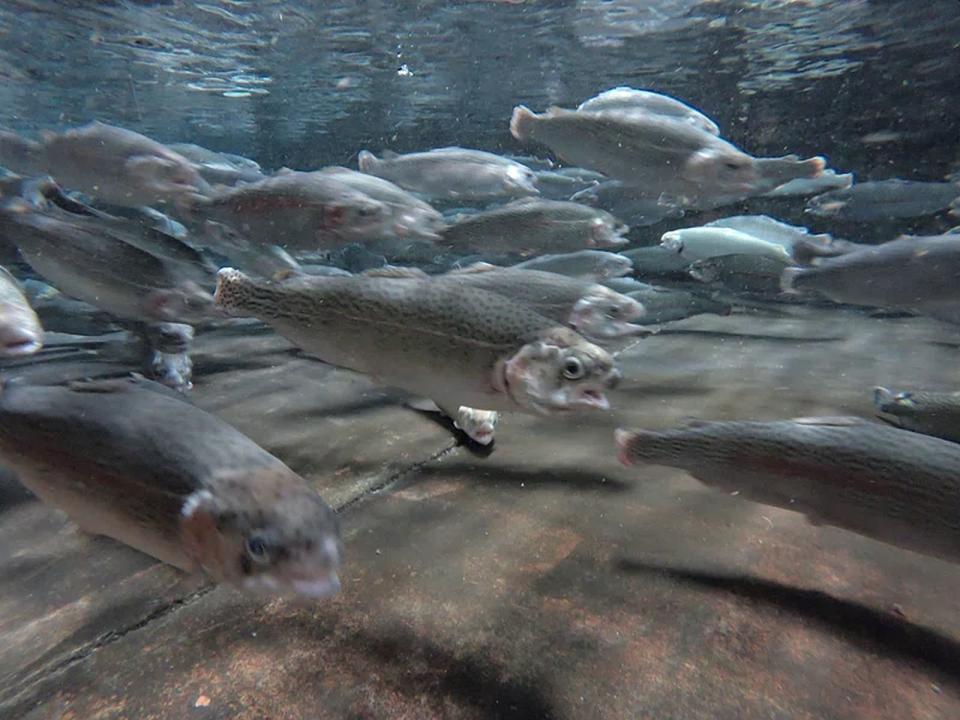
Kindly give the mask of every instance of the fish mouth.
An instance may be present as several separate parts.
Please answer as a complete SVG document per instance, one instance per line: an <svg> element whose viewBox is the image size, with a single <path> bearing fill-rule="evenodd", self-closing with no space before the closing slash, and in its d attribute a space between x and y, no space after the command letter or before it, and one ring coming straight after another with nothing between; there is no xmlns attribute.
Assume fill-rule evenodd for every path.
<svg viewBox="0 0 960 720"><path fill-rule="evenodd" d="M586 388L579 391L571 404L571 410L575 407L585 407L605 411L609 410L611 406L605 394L600 390L592 388Z"/></svg>
<svg viewBox="0 0 960 720"><path fill-rule="evenodd" d="M4 357L22 357L34 354L42 348L42 342L36 339L24 339L22 340L7 342L0 346L0 354Z"/></svg>
<svg viewBox="0 0 960 720"><path fill-rule="evenodd" d="M337 594L341 589L341 584L337 574L333 573L323 578L316 580L307 580L299 579L291 581L290 586L292 590L296 595L312 599L323 599Z"/></svg>

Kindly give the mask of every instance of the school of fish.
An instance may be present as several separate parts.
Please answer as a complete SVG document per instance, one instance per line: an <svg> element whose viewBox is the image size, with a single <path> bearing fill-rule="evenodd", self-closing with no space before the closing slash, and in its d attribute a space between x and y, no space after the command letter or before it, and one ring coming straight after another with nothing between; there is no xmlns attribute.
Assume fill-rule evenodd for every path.
<svg viewBox="0 0 960 720"><path fill-rule="evenodd" d="M560 417L608 411L618 403L619 353L665 325L705 313L728 316L746 301L832 303L904 313L960 325L960 233L894 237L880 244L854 242L763 215L721 214L720 209L759 197L786 203L800 197L806 214L844 229L883 218L948 217L960 207L960 184L952 180L871 179L865 183L828 167L824 157L756 157L725 138L717 122L688 103L653 90L615 87L567 108L515 108L503 128L534 157L451 146L412 152L358 150L356 169L339 166L269 171L247 158L186 143L167 144L101 121L31 137L0 130L0 461L43 501L67 513L85 531L113 538L178 568L251 593L322 598L338 592L345 551L337 515L304 478L236 429L191 403L193 338L210 328L241 321L269 328L317 359L406 392L409 406L441 413L472 442L491 445L502 412ZM670 430L618 429L612 440L624 465L657 464L684 469L704 484L918 553L960 563L960 389L873 390L878 420L846 416L776 420L697 421ZM16 375L23 358L44 353L48 333L136 338L143 350L142 376L32 385Z"/></svg>

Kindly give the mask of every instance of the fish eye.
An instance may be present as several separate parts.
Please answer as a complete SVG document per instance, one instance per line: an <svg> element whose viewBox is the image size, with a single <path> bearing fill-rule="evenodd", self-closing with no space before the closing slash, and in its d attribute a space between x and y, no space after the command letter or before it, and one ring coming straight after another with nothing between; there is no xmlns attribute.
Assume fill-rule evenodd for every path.
<svg viewBox="0 0 960 720"><path fill-rule="evenodd" d="M609 307L607 313L609 317L615 318L619 316L620 312L620 308L616 304Z"/></svg>
<svg viewBox="0 0 960 720"><path fill-rule="evenodd" d="M574 380L578 380L584 377L585 373L585 369L582 362L577 357L569 357L564 361L563 374L567 379Z"/></svg>
<svg viewBox="0 0 960 720"><path fill-rule="evenodd" d="M246 548L247 552L253 560L263 563L268 561L267 544L260 536L252 536L246 540Z"/></svg>
<svg viewBox="0 0 960 720"><path fill-rule="evenodd" d="M739 163L731 161L728 161L723 164L727 169L734 170L740 170L743 166Z"/></svg>

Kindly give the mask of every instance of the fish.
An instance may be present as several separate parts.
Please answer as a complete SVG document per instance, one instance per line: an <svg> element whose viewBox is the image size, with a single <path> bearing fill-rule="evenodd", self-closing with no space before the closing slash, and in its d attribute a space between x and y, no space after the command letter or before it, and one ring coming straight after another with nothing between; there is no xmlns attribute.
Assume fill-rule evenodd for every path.
<svg viewBox="0 0 960 720"><path fill-rule="evenodd" d="M372 198L336 174L322 171L304 172L285 170L260 181L222 189L209 197L198 199L190 210L196 216L230 226L242 236L258 244L277 245L292 253L314 251L382 235L392 216L390 209L383 203Z"/></svg>
<svg viewBox="0 0 960 720"><path fill-rule="evenodd" d="M770 294L780 293L780 279L784 270L793 263L788 260L761 255L741 255L733 254L699 260L692 263L688 270L690 276L701 282L719 285L729 290L740 292Z"/></svg>
<svg viewBox="0 0 960 720"><path fill-rule="evenodd" d="M960 563L960 445L853 417L834 418L806 418L772 421L695 422L689 426L658 431L617 429L615 437L621 463L628 465L647 463L682 469L710 488L738 494L747 500L803 513L815 524L834 526L908 550Z"/></svg>
<svg viewBox="0 0 960 720"><path fill-rule="evenodd" d="M14 198L0 205L0 232L12 241L32 268L66 295L88 303L119 318L149 322L197 322L215 317L212 295L194 280L179 273L180 267L123 240L98 219L58 212L43 212Z"/></svg>
<svg viewBox="0 0 960 720"><path fill-rule="evenodd" d="M619 86L603 92L581 103L576 110L583 112L617 112L625 114L646 113L667 117L688 123L701 130L715 136L720 136L720 130L717 124L702 112L677 99L665 94L646 90L640 90L624 86Z"/></svg>
<svg viewBox="0 0 960 720"><path fill-rule="evenodd" d="M688 262L731 254L743 255L748 254L759 255L790 262L791 258L789 251L781 244L731 228L716 226L700 226L668 231L661 236L661 246L670 251L678 253Z"/></svg>
<svg viewBox="0 0 960 720"><path fill-rule="evenodd" d="M340 588L337 572L344 554L337 517L319 494L289 467L222 420L138 377L55 386L36 386L8 381L0 391L0 458L40 500L64 512L86 532L110 537L174 567L256 594L291 594L314 598L330 596Z"/></svg>
<svg viewBox="0 0 960 720"><path fill-rule="evenodd" d="M867 222L885 218L910 218L934 214L947 209L960 195L960 185L947 182L924 182L894 179L880 181L857 183L848 188L829 192L810 198L804 211L817 216L846 221Z"/></svg>
<svg viewBox="0 0 960 720"><path fill-rule="evenodd" d="M461 406L457 408L442 409L434 401L423 398L410 398L405 404L420 411L443 414L452 420L454 427L460 430L472 440L477 443L484 446L492 444L495 438L495 432L500 420L499 412Z"/></svg>
<svg viewBox="0 0 960 720"><path fill-rule="evenodd" d="M53 332L91 336L103 335L117 330L118 326L110 315L83 301L71 299L52 286L39 280L27 279L22 282L24 294L36 314L45 332Z"/></svg>
<svg viewBox="0 0 960 720"><path fill-rule="evenodd" d="M651 285L646 288L627 292L628 296L643 304L646 313L637 323L648 325L672 322L703 314L713 314L723 316L730 315L732 309L730 304L687 291Z"/></svg>
<svg viewBox="0 0 960 720"><path fill-rule="evenodd" d="M27 300L19 281L4 267L0 266L0 357L21 357L34 354L43 347L44 332L37 315Z"/></svg>
<svg viewBox="0 0 960 720"><path fill-rule="evenodd" d="M242 182L247 183L260 181L264 176L261 166L254 161L244 157L214 151L192 143L175 143L166 145L169 149L188 159L203 179L210 185L223 185L232 186Z"/></svg>
<svg viewBox="0 0 960 720"><path fill-rule="evenodd" d="M366 149L359 152L358 165L360 171L392 182L404 189L430 198L448 200L486 200L535 196L539 195L534 171L525 165L488 152L456 147L448 147L401 155L386 150L379 159Z"/></svg>
<svg viewBox="0 0 960 720"><path fill-rule="evenodd" d="M169 323L151 323L142 330L148 345L146 365L151 377L165 386L183 392L193 389L192 378L192 370L193 366L190 352L194 336L194 329L189 324Z"/></svg>
<svg viewBox="0 0 960 720"><path fill-rule="evenodd" d="M500 207L465 217L443 230L441 245L461 249L481 249L486 252L517 252L523 254L533 254L579 250L586 247L601 248L621 246L628 242L624 236L630 228L605 211L574 203L530 198L516 200Z"/></svg>
<svg viewBox="0 0 960 720"><path fill-rule="evenodd" d="M629 259L633 265L635 274L640 277L656 277L669 278L686 277L686 273L691 261L675 250L668 249L660 245L623 250L619 253Z"/></svg>
<svg viewBox="0 0 960 720"><path fill-rule="evenodd" d="M926 237L906 237L830 258L824 258L812 267L786 267L781 278L782 291L790 293L814 291L836 302L868 306L893 308L932 316L951 323L960 323L960 237L949 235Z"/></svg>
<svg viewBox="0 0 960 720"><path fill-rule="evenodd" d="M647 194L644 190L631 186L619 181L605 181L580 191L571 196L570 201L604 209L628 223L632 227L645 227L659 223L665 219L683 217L688 199L673 197L666 193Z"/></svg>
<svg viewBox="0 0 960 720"><path fill-rule="evenodd" d="M643 333L643 328L633 323L645 314L642 304L603 285L542 271L499 267L482 262L464 269L434 277L434 282L450 284L455 287L469 287L494 292L524 305L543 316L567 325L589 340L602 344L607 340Z"/></svg>
<svg viewBox="0 0 960 720"><path fill-rule="evenodd" d="M536 171L536 184L542 198L553 200L568 200L578 193L596 185L599 181L590 177L586 179L570 174L565 174L556 169L549 171Z"/></svg>
<svg viewBox="0 0 960 720"><path fill-rule="evenodd" d="M850 173L841 174L832 169L825 168L820 175L810 178L796 178L777 186L763 195L767 197L788 197L812 195L849 188L854 183L854 176Z"/></svg>
<svg viewBox="0 0 960 720"><path fill-rule="evenodd" d="M102 202L125 206L136 206L169 203L179 208L185 208L194 197L207 194L211 190L189 160L156 141L130 130L96 121L58 134L43 133L42 148L43 167L62 185L82 192Z"/></svg>
<svg viewBox="0 0 960 720"><path fill-rule="evenodd" d="M229 314L255 317L269 324L291 342L324 362L368 375L380 383L397 387L419 397L429 397L441 408L455 410L461 406L490 410L548 414L610 409L605 392L616 385L621 377L610 354L570 329L494 292L423 279L368 276L291 278L282 282L256 281L233 268L220 269L215 297L218 306Z"/></svg>
<svg viewBox="0 0 960 720"><path fill-rule="evenodd" d="M614 113L589 113L553 108L538 116L522 105L514 109L510 125L511 134L520 142L535 141L546 145L567 162L598 171L632 186L642 187L655 197L662 193L683 197L688 204L701 195L749 193L760 176L753 158L729 143L688 123L657 115L621 115Z"/></svg>
<svg viewBox="0 0 960 720"><path fill-rule="evenodd" d="M512 266L517 269L539 270L574 277L597 280L623 276L631 272L633 267L632 260L620 254L599 250L580 250L571 253L539 255Z"/></svg>
<svg viewBox="0 0 960 720"><path fill-rule="evenodd" d="M879 418L898 427L955 442L960 444L960 392L906 391L892 391L883 387L875 387L874 392L874 403Z"/></svg>
<svg viewBox="0 0 960 720"><path fill-rule="evenodd" d="M319 171L334 175L349 186L375 200L382 203L389 211L390 217L385 223L389 235L396 238L433 241L440 238L440 233L446 225L443 216L431 206L388 180L373 175L335 166Z"/></svg>
<svg viewBox="0 0 960 720"><path fill-rule="evenodd" d="M813 234L805 227L792 225L765 215L744 215L723 218L707 223L703 227L733 229L773 243L781 245L788 250L792 250L795 244L802 241L827 246L833 244L833 237L829 233Z"/></svg>

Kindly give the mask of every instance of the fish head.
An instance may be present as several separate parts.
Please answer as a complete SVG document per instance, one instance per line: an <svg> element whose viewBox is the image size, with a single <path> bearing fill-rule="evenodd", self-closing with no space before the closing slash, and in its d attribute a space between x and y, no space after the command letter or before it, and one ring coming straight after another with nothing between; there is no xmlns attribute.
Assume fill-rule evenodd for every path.
<svg viewBox="0 0 960 720"><path fill-rule="evenodd" d="M149 318L162 322L187 323L199 322L217 317L221 314L215 305L213 295L192 281L185 281L172 287L155 290L148 295L145 301L145 313Z"/></svg>
<svg viewBox="0 0 960 720"><path fill-rule="evenodd" d="M895 393L884 387L876 387L874 390L874 405L879 412L899 416L907 416L915 414L918 407L918 403L912 392L903 392Z"/></svg>
<svg viewBox="0 0 960 720"><path fill-rule="evenodd" d="M522 407L544 414L564 413L591 409L607 410L611 407L605 392L618 384L621 376L610 353L568 328L556 326L525 345L511 357L498 365L498 383L514 401Z"/></svg>
<svg viewBox="0 0 960 720"><path fill-rule="evenodd" d="M22 319L12 316L7 318L0 316L0 357L21 357L34 354L42 348L43 342L43 336L36 321L26 322L27 318Z"/></svg>
<svg viewBox="0 0 960 720"><path fill-rule="evenodd" d="M131 177L145 190L156 196L157 200L177 200L185 196L204 195L212 190L189 161L174 153L168 155L137 155L130 158L126 164Z"/></svg>
<svg viewBox="0 0 960 720"><path fill-rule="evenodd" d="M335 594L341 588L337 572L344 556L337 516L321 497L287 469L219 476L205 489L193 493L184 504L181 513L181 537L187 554L214 579L255 595L289 595L318 599Z"/></svg>
<svg viewBox="0 0 960 720"><path fill-rule="evenodd" d="M537 187L537 178L535 172L527 167L518 163L509 166L503 176L506 190L512 195L517 196L538 196L540 193Z"/></svg>
<svg viewBox="0 0 960 720"><path fill-rule="evenodd" d="M661 241L660 245L667 250L678 254L682 253L684 246L682 235L679 231L668 231L661 236Z"/></svg>
<svg viewBox="0 0 960 720"><path fill-rule="evenodd" d="M488 445L493 442L495 430L499 422L499 412L461 406L458 411L455 425L474 441L483 445Z"/></svg>
<svg viewBox="0 0 960 720"><path fill-rule="evenodd" d="M609 247L627 244L628 240L625 236L630 227L616 220L612 215L605 214L592 219L590 225L590 237L589 244L594 247Z"/></svg>
<svg viewBox="0 0 960 720"><path fill-rule="evenodd" d="M328 229L344 230L352 232L365 233L379 227L390 219L390 209L383 203L360 193L356 193L344 198L328 207L324 215L326 221L332 226Z"/></svg>
<svg viewBox="0 0 960 720"><path fill-rule="evenodd" d="M687 161L681 173L684 178L702 187L704 191L716 193L750 194L762 178L753 158L733 148L722 147L705 149L693 154Z"/></svg>
<svg viewBox="0 0 960 720"><path fill-rule="evenodd" d="M600 339L611 339L646 331L643 327L632 323L644 316L646 311L643 305L635 299L622 294L602 285L594 285L576 302L567 323L585 337Z"/></svg>
<svg viewBox="0 0 960 720"><path fill-rule="evenodd" d="M690 276L699 281L706 283L717 282L720 270L718 261L714 258L709 258L696 261L687 269Z"/></svg>
<svg viewBox="0 0 960 720"><path fill-rule="evenodd" d="M624 276L633 271L633 262L626 256L613 253L609 253L601 258L597 264L595 274L598 279L606 279Z"/></svg>

